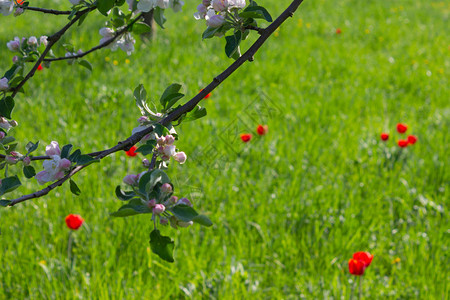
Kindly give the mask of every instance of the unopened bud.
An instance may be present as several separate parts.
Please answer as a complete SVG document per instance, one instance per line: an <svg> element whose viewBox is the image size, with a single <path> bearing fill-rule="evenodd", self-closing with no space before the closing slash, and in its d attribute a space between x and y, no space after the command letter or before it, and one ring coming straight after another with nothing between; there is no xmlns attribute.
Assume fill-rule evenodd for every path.
<svg viewBox="0 0 450 300"><path fill-rule="evenodd" d="M27 42L28 45L32 46L37 44L37 38L33 36L29 38Z"/></svg>
<svg viewBox="0 0 450 300"><path fill-rule="evenodd" d="M13 64L14 63L18 62L19 58L18 56L14 56L12 59Z"/></svg>
<svg viewBox="0 0 450 300"><path fill-rule="evenodd" d="M182 198L176 203L179 204L183 204L188 206L193 207L192 203L186 198Z"/></svg>
<svg viewBox="0 0 450 300"><path fill-rule="evenodd" d="M165 144L165 138L163 137L159 137L157 140L158 145L162 146L163 145ZM160 148L162 148L161 146Z"/></svg>
<svg viewBox="0 0 450 300"><path fill-rule="evenodd" d="M66 169L66 170L70 168L71 166L71 161L65 158L59 161L59 168L62 169Z"/></svg>
<svg viewBox="0 0 450 300"><path fill-rule="evenodd" d="M172 145L174 143L175 139L172 135L167 135L165 138L165 143L168 145Z"/></svg>
<svg viewBox="0 0 450 300"><path fill-rule="evenodd" d="M165 206L162 204L156 204L153 208L153 213L158 214L160 214L164 212L165 210Z"/></svg>
<svg viewBox="0 0 450 300"><path fill-rule="evenodd" d="M150 200L147 202L148 207L151 208L155 207L156 205L156 200L154 199Z"/></svg>
<svg viewBox="0 0 450 300"><path fill-rule="evenodd" d="M2 139L6 136L5 132L1 131L0 132L0 139Z"/></svg>
<svg viewBox="0 0 450 300"><path fill-rule="evenodd" d="M141 123L146 123L150 121L148 117L146 116L141 116L140 118L139 116L138 122Z"/></svg>
<svg viewBox="0 0 450 300"><path fill-rule="evenodd" d="M187 158L186 154L183 152L180 152L176 153L173 157L175 160L181 164L184 164L186 162Z"/></svg>
<svg viewBox="0 0 450 300"><path fill-rule="evenodd" d="M29 158L28 156L24 158L23 160L23 164L24 166L28 166L32 163L31 162L30 156Z"/></svg>
<svg viewBox="0 0 450 300"><path fill-rule="evenodd" d="M143 166L145 167L149 167L150 165L150 161L146 158L145 157L142 161Z"/></svg>
<svg viewBox="0 0 450 300"><path fill-rule="evenodd" d="M19 7L18 7L14 13L15 18L16 17L22 14L23 14L24 10L23 8Z"/></svg>
<svg viewBox="0 0 450 300"><path fill-rule="evenodd" d="M18 126L18 122L14 120L10 121L9 120L9 124L13 127L14 127Z"/></svg>
<svg viewBox="0 0 450 300"><path fill-rule="evenodd" d="M169 203L172 204L176 204L178 200L178 197L176 196L171 196L169 199Z"/></svg>
<svg viewBox="0 0 450 300"><path fill-rule="evenodd" d="M131 175L127 175L123 178L123 182L129 185L137 185L138 183L138 175L129 174Z"/></svg>
<svg viewBox="0 0 450 300"><path fill-rule="evenodd" d="M5 159L5 160L7 164L11 164L12 165L17 163L18 162L18 158L11 156L7 156Z"/></svg>
<svg viewBox="0 0 450 300"><path fill-rule="evenodd" d="M171 193L173 191L172 186L168 183L164 183L161 187L161 192L166 193Z"/></svg>

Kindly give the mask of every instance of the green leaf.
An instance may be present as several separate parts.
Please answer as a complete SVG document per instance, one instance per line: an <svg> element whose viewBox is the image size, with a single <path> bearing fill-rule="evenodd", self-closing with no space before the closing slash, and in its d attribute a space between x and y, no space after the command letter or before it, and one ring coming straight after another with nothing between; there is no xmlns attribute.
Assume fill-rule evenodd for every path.
<svg viewBox="0 0 450 300"><path fill-rule="evenodd" d="M184 121L192 121L198 119L207 115L207 112L205 108L198 105L195 109L190 112L183 120Z"/></svg>
<svg viewBox="0 0 450 300"><path fill-rule="evenodd" d="M164 29L164 27L163 25L166 21L166 19L164 15L164 9L159 8L161 7L156 7L154 10L153 17L155 21L160 27Z"/></svg>
<svg viewBox="0 0 450 300"><path fill-rule="evenodd" d="M80 60L79 59L78 64L86 68L90 71L92 72L93 68L91 64L86 60Z"/></svg>
<svg viewBox="0 0 450 300"><path fill-rule="evenodd" d="M35 142L37 143L28 142L26 146L25 145L25 149L27 150L27 155L33 152L37 149L39 145L39 141Z"/></svg>
<svg viewBox="0 0 450 300"><path fill-rule="evenodd" d="M239 46L241 41L242 35L241 31L236 31L233 36L228 36L224 37L226 38L225 52L228 57L232 57L232 56L237 50Z"/></svg>
<svg viewBox="0 0 450 300"><path fill-rule="evenodd" d="M130 200L136 197L137 196L135 192L133 191L122 191L119 185L118 185L115 190L115 193L117 197L121 200L126 201Z"/></svg>
<svg viewBox="0 0 450 300"><path fill-rule="evenodd" d="M75 52L75 49L73 45L68 43L67 44L63 44L63 46L66 52Z"/></svg>
<svg viewBox="0 0 450 300"><path fill-rule="evenodd" d="M111 216L116 217L125 217L138 214L148 213L152 213L152 210L147 206L140 204L133 203L129 203L129 204L124 205L117 211L111 214ZM140 203L141 203L141 199L137 199Z"/></svg>
<svg viewBox="0 0 450 300"><path fill-rule="evenodd" d="M68 160L70 160L72 162L76 162L78 158L81 154L81 153L80 149L78 149L74 151L68 158Z"/></svg>
<svg viewBox="0 0 450 300"><path fill-rule="evenodd" d="M24 77L19 75L19 76L14 77L11 81L8 82L8 86L9 84L10 88L12 88L16 87L24 78Z"/></svg>
<svg viewBox="0 0 450 300"><path fill-rule="evenodd" d="M5 77L9 80L8 81L12 79L22 68L22 67L16 64L15 64L6 72L5 73L3 77Z"/></svg>
<svg viewBox="0 0 450 300"><path fill-rule="evenodd" d="M242 12L238 15L242 18L255 18L264 19L269 22L272 22L273 20L270 14L264 7L259 6L255 5L257 6L249 6Z"/></svg>
<svg viewBox="0 0 450 300"><path fill-rule="evenodd" d="M0 206L7 207L11 202L10 200L0 200Z"/></svg>
<svg viewBox="0 0 450 300"><path fill-rule="evenodd" d="M76 161L77 165L88 165L95 162L99 162L101 160L92 157L88 155L81 155L77 157Z"/></svg>
<svg viewBox="0 0 450 300"><path fill-rule="evenodd" d="M167 110L169 109L178 102L178 100L184 97L184 94L178 93L174 93L176 94L171 94L166 97L166 102L165 109Z"/></svg>
<svg viewBox="0 0 450 300"><path fill-rule="evenodd" d="M173 254L174 246L174 241L171 240L170 237L162 236L159 231L160 230L155 229L151 232L150 237L150 245L153 253L157 254L160 258L166 261L170 262L174 262Z"/></svg>
<svg viewBox="0 0 450 300"><path fill-rule="evenodd" d="M61 154L61 158L68 158L69 155L73 147L73 145L71 144L67 144L62 147Z"/></svg>
<svg viewBox="0 0 450 300"><path fill-rule="evenodd" d="M15 141L15 138L12 136L8 136L6 137L1 140L1 144L6 145L10 143Z"/></svg>
<svg viewBox="0 0 450 300"><path fill-rule="evenodd" d="M71 179L69 180L70 184L70 188L71 192L77 196L79 196L81 193L81 191L75 182Z"/></svg>
<svg viewBox="0 0 450 300"><path fill-rule="evenodd" d="M24 166L23 168L23 172L26 178L29 178L27 179L33 178L36 174L34 167L30 166Z"/></svg>
<svg viewBox="0 0 450 300"><path fill-rule="evenodd" d="M139 35L144 33L151 32L151 30L152 30L150 26L144 23L138 22L140 23L135 23L132 28L132 32L135 34Z"/></svg>
<svg viewBox="0 0 450 300"><path fill-rule="evenodd" d="M193 208L187 205L183 204L178 204L170 209L170 210L176 217L182 221L186 222L193 221L193 219L199 215Z"/></svg>
<svg viewBox="0 0 450 300"><path fill-rule="evenodd" d="M21 186L21 183L18 177L16 175L14 176L9 177L2 179L2 181L0 187L0 196L12 191Z"/></svg>
<svg viewBox="0 0 450 300"><path fill-rule="evenodd" d="M79 18L78 25L79 26L83 25L82 24L85 20L88 14L87 13L83 15Z"/></svg>
<svg viewBox="0 0 450 300"><path fill-rule="evenodd" d="M206 39L212 38L215 34L215 33L219 31L220 28L222 28L222 27L218 27L212 28L214 27L209 27L203 32L202 37L203 40Z"/></svg>
<svg viewBox="0 0 450 300"><path fill-rule="evenodd" d="M170 179L169 178L165 172L159 169L156 169L146 173L140 178L139 185L139 192L145 195L147 195L151 193L156 184L161 183L159 184L170 183Z"/></svg>
<svg viewBox="0 0 450 300"><path fill-rule="evenodd" d="M212 221L206 216L204 215L198 215L192 219L192 221L199 224L203 226L209 227L213 225Z"/></svg>
<svg viewBox="0 0 450 300"><path fill-rule="evenodd" d="M97 0L97 8L99 11L101 13L106 16L107 16L108 11L113 8L115 4L115 0Z"/></svg>
<svg viewBox="0 0 450 300"><path fill-rule="evenodd" d="M140 110L143 115L147 113L145 112L152 113L147 104L146 101L147 94L145 89L143 85L141 84L135 88L135 89L133 94L136 101L136 104Z"/></svg>
<svg viewBox="0 0 450 300"><path fill-rule="evenodd" d="M137 149L135 152L139 152L143 154L143 155L147 155L152 153L156 145L156 141L154 140L148 140L146 143L138 148Z"/></svg>
<svg viewBox="0 0 450 300"><path fill-rule="evenodd" d="M174 96L171 95L179 94L178 93L182 86L179 84L176 83L172 84L168 87L165 90L162 95L160 99L160 102L163 107L165 107L170 98Z"/></svg>
<svg viewBox="0 0 450 300"><path fill-rule="evenodd" d="M14 108L15 104L14 99L10 96L8 96L1 100L0 101L0 115L5 117L9 119L11 119L11 114Z"/></svg>
<svg viewBox="0 0 450 300"><path fill-rule="evenodd" d="M131 208L122 208L124 209L120 209L116 212L110 214L111 216L116 217L125 217L133 215L140 214L140 213Z"/></svg>

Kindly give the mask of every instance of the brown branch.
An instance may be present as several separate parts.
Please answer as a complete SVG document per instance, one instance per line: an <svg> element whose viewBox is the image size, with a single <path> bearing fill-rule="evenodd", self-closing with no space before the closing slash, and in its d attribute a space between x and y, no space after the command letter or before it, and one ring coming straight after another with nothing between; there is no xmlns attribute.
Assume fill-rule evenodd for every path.
<svg viewBox="0 0 450 300"><path fill-rule="evenodd" d="M113 37L106 41L104 43L94 47L87 51L82 53L77 54L72 56L64 57L52 58L48 58L44 59L45 62L60 61L62 60L75 59L83 57L95 51L108 46L120 36L128 31L132 25L136 22L141 18L143 14L141 13L131 22L125 27L119 31L117 31Z"/></svg>
<svg viewBox="0 0 450 300"><path fill-rule="evenodd" d="M59 15L70 15L71 13L71 11L61 11L52 9L48 9L36 7L24 6L17 5L17 7L19 7L25 10L25 9L27 10L40 12L48 14Z"/></svg>
<svg viewBox="0 0 450 300"><path fill-rule="evenodd" d="M257 31L261 36L263 34L265 29L258 27L250 25L248 25L243 28L245 29Z"/></svg>
<svg viewBox="0 0 450 300"><path fill-rule="evenodd" d="M211 83L184 105L173 111L158 123L160 123L165 126L177 119L184 114L194 109L199 102L209 93L217 87L247 60L252 61L254 55L269 37L288 17L292 17L294 13L303 1L304 0L294 0L284 12L270 25L265 29L263 34L258 39L242 56L233 63L224 71L216 77L215 77ZM150 127L134 134L125 140L120 142L112 148L97 152L98 154L96 158L101 159L113 153L121 150L128 149L133 145L140 141L143 137L153 131L153 127ZM31 194L25 195L19 198L11 200L9 206L31 199L42 197L58 186L62 185L67 180L86 166L77 166L63 178L41 190Z"/></svg>
<svg viewBox="0 0 450 300"><path fill-rule="evenodd" d="M96 9L96 7L92 7L81 11L79 11L73 19L60 30L54 34L47 38L48 44L35 64L25 77L16 87L12 89L13 93L10 95L13 99L15 96L28 80L33 77L37 69L51 48L62 36L66 31L84 15Z"/></svg>

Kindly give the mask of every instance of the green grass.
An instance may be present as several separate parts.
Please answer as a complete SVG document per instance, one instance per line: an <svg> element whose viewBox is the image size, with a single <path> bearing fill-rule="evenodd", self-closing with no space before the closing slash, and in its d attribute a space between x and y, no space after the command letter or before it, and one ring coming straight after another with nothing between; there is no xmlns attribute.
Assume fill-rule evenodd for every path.
<svg viewBox="0 0 450 300"><path fill-rule="evenodd" d="M152 225L147 214L118 220L108 216L122 204L114 197L114 189L126 174L143 171L139 161L118 152L74 177L83 192L79 197L72 195L67 184L43 198L0 210L0 299L178 299L182 298L229 299L349 299L355 278L348 273L347 261L355 251L369 251L376 256L364 275L363 292L368 299L448 299L449 197L448 151L450 118L448 18L450 7L445 1L307 1L258 52L253 63L247 63L221 85L204 104L208 110L208 117L181 126L177 146L189 155L184 166L173 165L168 174L176 184L177 195L187 195L199 211L206 212L215 224L212 228L191 227L177 231L162 227L163 234L172 236L176 244L174 264L166 263L150 252L148 240ZM79 67L60 62L37 74L26 86L27 93L18 95L14 115L20 124L13 133L20 142L22 152L27 141L41 141L38 153L43 154L45 145L55 139L61 144L71 143L87 152L104 149L129 136L140 114L132 98L133 88L142 82L153 100L157 100L166 86L174 82L183 83L187 100L232 62L225 58L222 39L200 40L205 25L192 19L197 2L189 2L180 14L169 13L166 30L158 30L155 41L146 45L137 40L135 53L128 58L124 52L99 51L87 57L95 67L92 74ZM28 12L22 17L0 17L1 70L6 70L13 55L4 44L15 36L49 35L66 22L64 18ZM64 40L85 50L97 44L100 38L98 31L105 20L92 15L82 28L74 28ZM410 133L419 136L416 145L406 148L396 164L390 164L383 151L397 152L395 126L399 122L408 123ZM70 213L81 214L87 223L75 233L74 262L71 266L66 253L68 230L63 219ZM244 145L235 141L236 133L254 131L258 123L269 124L269 133ZM259 1L276 17L288 4L276 1ZM12 195L20 196L40 187L32 180ZM382 131L391 132L391 138L386 145L378 139ZM36 6L45 6L51 1L37 1ZM267 116L267 105L274 112ZM59 45L56 52L65 54ZM343 34L334 33L339 26Z"/></svg>

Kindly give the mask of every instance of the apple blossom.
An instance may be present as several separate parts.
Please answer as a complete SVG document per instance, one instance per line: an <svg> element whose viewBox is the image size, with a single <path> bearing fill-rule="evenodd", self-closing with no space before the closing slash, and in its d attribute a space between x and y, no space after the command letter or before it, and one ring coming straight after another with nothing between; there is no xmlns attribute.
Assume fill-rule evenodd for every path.
<svg viewBox="0 0 450 300"><path fill-rule="evenodd" d="M142 161L143 167L149 167L150 165L150 161L146 158L145 157Z"/></svg>
<svg viewBox="0 0 450 300"><path fill-rule="evenodd" d="M183 152L178 152L173 156L174 160L175 160L181 164L184 164L187 159L187 157L185 153Z"/></svg>
<svg viewBox="0 0 450 300"><path fill-rule="evenodd" d="M173 191L172 186L168 183L164 183L161 187L161 192L164 193L171 193Z"/></svg>
<svg viewBox="0 0 450 300"><path fill-rule="evenodd" d="M51 156L55 155L60 156L61 152L58 142L54 141L52 141L50 145L46 146L46 155Z"/></svg>
<svg viewBox="0 0 450 300"><path fill-rule="evenodd" d="M212 0L211 3L215 11L219 12L227 10L228 2L228 0Z"/></svg>
<svg viewBox="0 0 450 300"><path fill-rule="evenodd" d="M164 155L169 156L169 157L175 155L176 151L175 153L176 148L175 145L168 145L164 147L163 151Z"/></svg>
<svg viewBox="0 0 450 300"><path fill-rule="evenodd" d="M17 55L13 57L12 60L12 61L14 64L18 62L19 61L19 57Z"/></svg>
<svg viewBox="0 0 450 300"><path fill-rule="evenodd" d="M64 169L65 170L70 169L71 165L71 161L65 158L64 158L60 160L59 167L60 169Z"/></svg>
<svg viewBox="0 0 450 300"><path fill-rule="evenodd" d="M129 185L137 185L138 183L138 175L129 174L131 175L127 175L123 178L123 182Z"/></svg>
<svg viewBox="0 0 450 300"><path fill-rule="evenodd" d="M34 36L32 36L28 39L27 43L28 45L33 46L37 45L37 38Z"/></svg>
<svg viewBox="0 0 450 300"><path fill-rule="evenodd" d="M24 13L24 9L20 7L17 7L14 13L15 18L16 17Z"/></svg>
<svg viewBox="0 0 450 300"><path fill-rule="evenodd" d="M23 164L24 166L28 166L32 163L31 162L30 156L29 158L28 156L24 158L23 160Z"/></svg>
<svg viewBox="0 0 450 300"><path fill-rule="evenodd" d="M9 0L0 0L0 13L4 15L4 16L8 16L13 10L14 6L14 2Z"/></svg>
<svg viewBox="0 0 450 300"><path fill-rule="evenodd" d="M156 4L157 0L140 0L137 5L137 8L143 12L148 12L156 6Z"/></svg>
<svg viewBox="0 0 450 300"><path fill-rule="evenodd" d="M67 159L61 159L59 155L51 155L51 160L45 160L43 163L44 170L36 174L35 178L37 179L38 183L42 185L47 182L58 180L64 177L64 172L70 169L71 162ZM58 148L59 150L59 145ZM47 146L46 149L47 151Z"/></svg>
<svg viewBox="0 0 450 300"><path fill-rule="evenodd" d="M8 130L13 127L11 125L6 118L2 117L0 117L0 128L2 128L8 131Z"/></svg>
<svg viewBox="0 0 450 300"><path fill-rule="evenodd" d="M164 212L165 210L165 206L162 204L156 204L153 208L153 213L158 214L160 214Z"/></svg>
<svg viewBox="0 0 450 300"><path fill-rule="evenodd" d="M165 143L168 145L172 145L174 143L175 139L172 135L167 135L165 138Z"/></svg>
<svg viewBox="0 0 450 300"><path fill-rule="evenodd" d="M15 37L14 40L7 42L7 46L9 50L13 51L17 51L20 47L20 43L21 43L19 38L17 37Z"/></svg>
<svg viewBox="0 0 450 300"><path fill-rule="evenodd" d="M200 19L204 19L206 15L207 7L202 3L197 6L197 9L198 11L194 13L194 18L198 20Z"/></svg>
<svg viewBox="0 0 450 300"><path fill-rule="evenodd" d="M149 208L151 208L155 207L156 203L156 200L154 199L152 199L148 201L147 204Z"/></svg>
<svg viewBox="0 0 450 300"><path fill-rule="evenodd" d="M19 159L17 157L11 156L6 156L5 160L7 164L8 164L12 165L17 163Z"/></svg>
<svg viewBox="0 0 450 300"><path fill-rule="evenodd" d="M157 6L163 9L167 9L169 7L170 3L169 2L171 1L167 0L157 0Z"/></svg>
<svg viewBox="0 0 450 300"><path fill-rule="evenodd" d="M127 33L122 36L120 40L116 42L119 47L125 52L129 55L134 51L134 45L136 41L135 40L130 33Z"/></svg>
<svg viewBox="0 0 450 300"><path fill-rule="evenodd" d="M208 26L213 28L220 27L225 21L225 17L222 15L216 15L216 13L213 9L209 9L205 17L206 22Z"/></svg>
<svg viewBox="0 0 450 300"><path fill-rule="evenodd" d="M184 4L184 1L180 0L170 0L169 6L172 8L175 13L182 11L182 8Z"/></svg>
<svg viewBox="0 0 450 300"><path fill-rule="evenodd" d="M193 204L186 198L180 198L182 199L178 200L177 205L179 204L183 204L188 206L193 207Z"/></svg>
<svg viewBox="0 0 450 300"><path fill-rule="evenodd" d="M1 131L0 132L0 139L2 139L6 136L5 132Z"/></svg>
<svg viewBox="0 0 450 300"><path fill-rule="evenodd" d="M174 204L177 203L178 199L178 197L176 196L171 196L168 201L169 201L170 204Z"/></svg>
<svg viewBox="0 0 450 300"><path fill-rule="evenodd" d="M40 39L40 45L44 45L46 47L48 43L48 39L47 41L48 37L46 36L41 36Z"/></svg>
<svg viewBox="0 0 450 300"><path fill-rule="evenodd" d="M228 0L228 7L231 8L244 8L246 5L246 1L244 0Z"/></svg>
<svg viewBox="0 0 450 300"><path fill-rule="evenodd" d="M4 77L0 79L0 91L7 90L9 87L8 83L8 79L5 77Z"/></svg>
<svg viewBox="0 0 450 300"><path fill-rule="evenodd" d="M144 124L150 122L150 119L146 116L142 116L138 118L138 122L142 124Z"/></svg>

